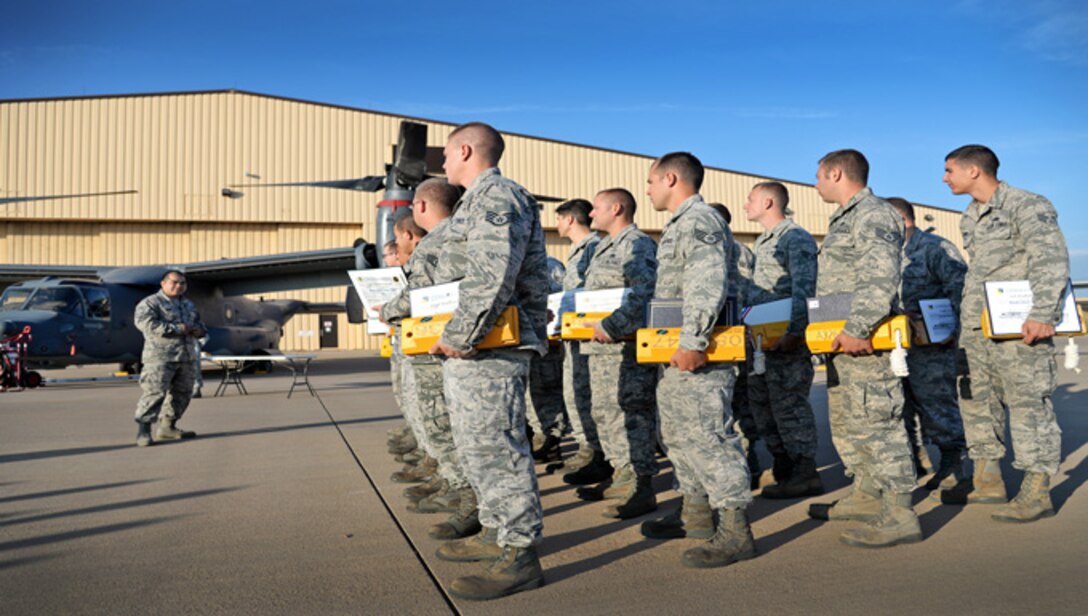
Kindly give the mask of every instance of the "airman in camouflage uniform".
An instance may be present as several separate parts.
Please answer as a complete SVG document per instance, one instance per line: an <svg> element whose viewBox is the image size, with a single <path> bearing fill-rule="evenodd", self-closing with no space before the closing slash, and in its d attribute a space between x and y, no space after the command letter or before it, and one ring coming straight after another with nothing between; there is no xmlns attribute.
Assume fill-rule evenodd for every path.
<svg viewBox="0 0 1088 616"><path fill-rule="evenodd" d="M735 282L728 279L728 267L733 237L726 222L709 207L698 193L704 170L699 160L689 153L670 153L657 160L649 171L648 193L656 210L669 210L672 214L660 237L655 298L683 298L679 348L663 372L658 391L661 430L684 502L680 512L644 524L641 532L652 537L686 536L696 508L703 513L702 527L709 512L704 503L719 512L715 535L704 545L684 552L683 564L693 567L718 567L755 556L755 547L745 512L751 498L749 474L739 435L733 430L730 408L736 369L732 363L707 363L706 352L710 336Z"/></svg>
<svg viewBox="0 0 1088 616"><path fill-rule="evenodd" d="M975 463L974 490L968 496L968 502L1005 502L1006 494L999 464L1005 454L1006 406L1014 448L1013 467L1026 472L1019 495L992 515L999 521L1028 522L1055 514L1049 495L1050 477L1057 473L1060 460L1060 431L1051 402L1056 383L1053 335L1061 317L1061 303L1069 275L1068 251L1053 205L1044 197L1014 188L996 178L999 161L992 151L982 145L961 146L946 157L944 180L955 194L970 194L973 198L960 222L970 265L965 281L961 318L961 344L966 351L969 382L963 384L961 408L970 456ZM982 336L981 319L984 303L984 282L1029 280L1034 299L1019 340L991 340Z"/></svg>
<svg viewBox="0 0 1088 616"><path fill-rule="evenodd" d="M735 426L740 432L744 449L746 453L751 480L752 489L758 488L761 467L756 446L760 438L760 429L750 407L748 387L748 370L743 366L738 365L737 377L734 387L731 405L732 416L735 421ZM733 294L734 304L739 308L746 305L746 290L751 281L754 256L751 250L734 236L732 245L731 256L728 263L728 276L731 281L736 281ZM724 204L718 203L707 204L718 213L731 228L732 214Z"/></svg>
<svg viewBox="0 0 1088 616"><path fill-rule="evenodd" d="M419 513L455 509L448 521L430 528L430 535L435 538L446 539L466 536L479 530L475 495L465 476L453 438L445 397L441 359L430 355L417 355L404 358L410 367L419 417L430 455L437 461L437 473L445 484L434 483L434 495L425 495L410 509ZM410 315L410 290L435 284L439 257L449 220L450 211L459 196L458 190L440 179L430 179L421 184L415 191L412 214L413 220L426 234L418 241L405 268L408 284L405 291L381 307L382 318L388 322L394 322Z"/></svg>
<svg viewBox="0 0 1088 616"><path fill-rule="evenodd" d="M826 515L831 519L867 519L867 526L845 530L841 537L845 544L868 547L883 547L922 540L922 533L910 499L916 480L902 417L904 400L901 380L892 372L887 352L874 352L869 339L877 326L897 308L904 229L903 220L889 203L875 196L866 186L869 166L863 155L855 150L838 150L821 159L817 174L817 191L825 201L841 205L830 217L829 229L820 252L817 295L852 294L851 313L842 331L832 344L844 353L828 356L828 401L832 438L848 476L855 477L852 495L832 505Z"/></svg>
<svg viewBox="0 0 1088 616"><path fill-rule="evenodd" d="M620 502L605 509L604 517L631 518L657 509L651 481L658 469L655 457L657 436L654 393L657 379L657 366L636 362L636 347L633 337L638 329L645 326L645 306L654 293L657 265L655 243L633 223L636 205L633 195L625 189L615 188L599 192L594 199L591 228L608 234L598 245L586 274L585 287L586 291L623 288L630 289L630 293L611 315L594 324L593 339L582 345L582 352L588 356L592 398L592 411L604 453L614 470L613 477L600 486L594 495L616 498Z"/></svg>
<svg viewBox="0 0 1088 616"><path fill-rule="evenodd" d="M605 463L595 423L591 414L591 394L589 378L588 357L581 353L579 340L564 341L565 351L563 393L572 435L578 447L574 456L565 463L564 481L577 484L587 483L610 472ZM585 199L574 199L560 205L556 210L557 230L560 236L569 239L572 245L567 261L562 290L567 291L583 288L586 271L600 240L599 236L590 229L589 213L593 205Z"/></svg>
<svg viewBox="0 0 1088 616"><path fill-rule="evenodd" d="M467 188L450 220L436 274L436 282L460 280L459 305L430 353L444 355L443 376L453 434L467 478L478 496L482 532L472 537L443 544L437 555L446 560L495 560L482 575L459 578L451 584L450 593L465 599L491 599L542 585L543 575L535 548L542 536L543 518L540 497L525 428L525 396L531 355L545 353L548 271L538 204L524 188L502 176L496 166L505 148L501 135L487 124L471 123L453 130L445 148L445 169L450 182ZM515 348L476 350L476 346L493 327L500 313L511 303L518 309L520 344Z"/></svg>
<svg viewBox="0 0 1088 616"><path fill-rule="evenodd" d="M966 446L956 387L957 353L954 335L948 342L913 346L908 353L909 376L903 380L905 400L904 418L913 451L919 452L925 443L917 438L920 426L921 438L938 446L942 458L934 475L925 485L926 489L935 490L948 477L947 488L970 476L963 464ZM915 227L913 206L902 198L889 198L890 202L903 217L906 228L906 238L901 286L903 309L919 326L921 317L920 300L942 298L949 299L955 312L959 314L964 278L967 266L957 248L946 239ZM915 453L916 466L919 455Z"/></svg>
<svg viewBox="0 0 1088 616"><path fill-rule="evenodd" d="M541 462L559 459L559 444L562 436L566 429L566 410L562 393L563 381L564 349L561 343L549 341L546 354L542 357L534 357L530 363L529 386L529 395L527 399L527 419L533 430L533 457ZM565 267L559 260L548 256L549 293L561 292L565 275Z"/></svg>
<svg viewBox="0 0 1088 616"><path fill-rule="evenodd" d="M177 270L169 270L163 275L160 291L142 300L135 309L134 322L144 337L140 383L142 394L136 407L135 420L139 425L137 446L152 445L150 427L153 422L159 421L156 437L161 440L172 440L195 437L195 432L179 430L175 425L187 409L192 395L194 380L194 340L206 335L206 329L193 303L184 297L187 282L184 274Z"/></svg>
<svg viewBox="0 0 1088 616"><path fill-rule="evenodd" d="M766 229L754 242L755 264L745 301L749 306L785 299L793 301L787 333L765 352L765 374L749 374L749 400L760 431L775 458L776 484L764 487L762 495L769 498L792 498L823 493L823 486L816 469L816 432L814 415L809 399L814 373L810 354L803 341L807 323L807 299L815 294L817 275L817 246L811 235L786 215L789 199L787 188L779 182L765 182L756 185L750 192L744 207L749 220L758 222Z"/></svg>

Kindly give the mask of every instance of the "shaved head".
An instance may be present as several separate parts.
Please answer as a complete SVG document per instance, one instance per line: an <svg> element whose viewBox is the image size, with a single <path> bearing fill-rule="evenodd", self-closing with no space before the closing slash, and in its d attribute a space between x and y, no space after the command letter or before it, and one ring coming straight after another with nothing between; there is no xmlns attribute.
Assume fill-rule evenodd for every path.
<svg viewBox="0 0 1088 616"><path fill-rule="evenodd" d="M421 183L416 189L415 194L416 198L426 201L428 207L436 207L443 210L447 213L451 212L454 206L460 198L462 192L457 187L450 184L445 180L440 178L431 178Z"/></svg>
<svg viewBox="0 0 1088 616"><path fill-rule="evenodd" d="M467 144L486 162L491 166L497 165L504 153L505 143L500 133L492 127L484 123L478 122L471 122L458 127L450 134L448 142L456 145Z"/></svg>
<svg viewBox="0 0 1088 616"><path fill-rule="evenodd" d="M773 203L786 213L789 202L789 194L787 189L782 183L774 181L757 183L753 188L760 190L768 197L772 199Z"/></svg>

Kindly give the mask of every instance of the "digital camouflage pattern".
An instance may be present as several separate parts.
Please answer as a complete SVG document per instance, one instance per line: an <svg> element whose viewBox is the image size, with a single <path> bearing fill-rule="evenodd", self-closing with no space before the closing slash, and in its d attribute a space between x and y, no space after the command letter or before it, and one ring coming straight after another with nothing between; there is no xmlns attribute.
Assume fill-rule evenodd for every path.
<svg viewBox="0 0 1088 616"><path fill-rule="evenodd" d="M966 351L969 380L962 385L961 408L970 456L973 460L1000 459L1005 455L1005 405L1009 408L1009 426L1014 448L1014 468L1053 475L1057 473L1060 456L1060 433L1051 400L1057 382L1052 339L1026 346L1020 340L996 341L985 339L980 331L984 281L1030 280L1034 302L1028 319L1054 325L1060 321L1060 301L1069 276L1068 250L1053 205L1043 197L1001 183L986 204L973 199L961 220L961 229L971 265L966 277L961 315L961 344Z"/></svg>
<svg viewBox="0 0 1088 616"><path fill-rule="evenodd" d="M869 356L854 357L844 354L828 356L828 402L832 439L849 476L870 478L882 491L899 494L911 493L915 485L915 475L906 433L903 427L903 389L899 378L892 373L887 352L879 352ZM828 233L819 254L817 295L852 293L851 314L843 331L850 336L868 338L877 325L897 307L904 229L903 219L893 207L864 188L831 215Z"/></svg>
<svg viewBox="0 0 1088 616"><path fill-rule="evenodd" d="M752 250L734 237L728 272L729 279L735 283L731 294L735 299L738 306L744 306L752 303L747 301L748 293L748 287L751 283L755 258Z"/></svg>
<svg viewBox="0 0 1088 616"><path fill-rule="evenodd" d="M706 204L701 195L694 195L682 203L664 227L657 252L658 267L655 298L683 298L683 322L679 345L681 349L705 351L709 343L709 336L728 296L734 294L735 281L729 281L727 267L731 257L733 238L728 226L718 214Z"/></svg>
<svg viewBox="0 0 1088 616"><path fill-rule="evenodd" d="M766 372L761 375L748 374L749 406L771 454L786 454L793 458L815 456L817 441L814 415L809 399L814 372L810 354L804 346L793 352L765 351ZM753 243L754 265L746 303L752 305L785 299L792 299L790 322L787 329L788 334L803 336L808 323L807 298L814 296L817 282L817 247L812 235L788 217L771 229L763 232Z"/></svg>
<svg viewBox="0 0 1088 616"><path fill-rule="evenodd" d="M561 344L548 342L548 352L543 356L533 356L530 367L527 404L527 420L533 429L534 433L561 437L566 429L566 410L563 393L564 365L565 358L564 348Z"/></svg>
<svg viewBox="0 0 1088 616"><path fill-rule="evenodd" d="M822 296L844 293L852 294L851 313L843 332L856 338L869 338L879 323L899 307L898 294L905 227L901 216L889 203L873 195L869 188L864 188L832 213L829 222L829 229L819 253L817 295Z"/></svg>
<svg viewBox="0 0 1088 616"><path fill-rule="evenodd" d="M453 435L466 477L478 498L479 520L484 527L497 529L499 546L527 547L539 543L542 535L543 516L533 460L525 433L525 401L530 352L515 350L495 349L482 351L469 359L448 359L443 362L443 376Z"/></svg>
<svg viewBox="0 0 1088 616"><path fill-rule="evenodd" d="M565 350L563 380L564 399L573 438L580 448L587 447L597 451L601 450L596 428L591 415L591 393L589 379L588 358L581 353L579 341L564 341ZM567 261L563 283L563 290L570 290L583 287L586 271L600 240L599 236L594 233L590 233L572 248Z"/></svg>
<svg viewBox="0 0 1088 616"><path fill-rule="evenodd" d="M529 394L527 400L527 419L533 429L534 433L561 437L566 430L566 410L563 393L564 348L560 343L549 341L546 354L541 357L534 356L531 363L529 378ZM549 294L562 291L565 274L565 266L557 259L548 255Z"/></svg>
<svg viewBox="0 0 1088 616"><path fill-rule="evenodd" d="M413 365L417 402L421 424L425 433L430 454L438 463L438 474L449 483L449 488L452 492L469 486L453 436L445 396L442 363L419 363Z"/></svg>
<svg viewBox="0 0 1088 616"><path fill-rule="evenodd" d="M548 269L538 205L528 192L492 168L480 174L467 188L450 219L436 272L436 283L460 280L459 304L441 339L444 344L467 353L489 332L502 310L511 303L519 309L520 349L484 350L462 359L450 358L443 360L444 385L453 435L466 476L478 498L481 525L497 529L499 546L526 547L540 542L543 516L530 447L525 432L525 399L531 354L544 354L547 342L545 330L548 281Z"/></svg>
<svg viewBox="0 0 1088 616"><path fill-rule="evenodd" d="M816 457L817 437L814 414L809 399L814 371L810 353L803 347L793 352L776 352L766 351L766 371L763 375L747 374L747 393L749 406L756 422L758 432L764 439L768 449L773 454L788 454L791 458L804 457Z"/></svg>
<svg viewBox="0 0 1088 616"><path fill-rule="evenodd" d="M695 499L707 493L712 508L745 508L751 500L749 472L740 437L732 428L731 399L736 374L734 364L715 362L693 372L683 372L671 366L665 367L657 391L662 437L674 466L679 492ZM710 333L732 287L728 277L728 265L733 242L731 233L724 220L696 194L680 205L666 224L658 248L658 268L655 296L662 298L683 298L683 322L679 347L688 350L705 351Z"/></svg>
<svg viewBox="0 0 1088 616"><path fill-rule="evenodd" d="M604 454L614 468L632 470L638 476L652 476L658 471L655 457L657 434L654 396L658 372L657 366L636 363L634 341L622 341L645 325L645 306L654 293L657 267L655 242L631 223L613 236L607 236L600 241L586 274L584 288L588 290L627 288L632 290L621 306L601 322L601 326L615 342L611 344L589 341L581 343L581 351L588 355L593 417Z"/></svg>
<svg viewBox="0 0 1088 616"><path fill-rule="evenodd" d="M462 196L450 221L437 269L438 279L445 281L460 280L459 303L440 340L460 352L470 352L492 328L500 313L509 305L516 305L519 314L520 348L545 354L548 275L547 259L537 203L525 189L500 175L498 168L491 168L480 174Z"/></svg>
<svg viewBox="0 0 1088 616"><path fill-rule="evenodd" d="M810 234L791 219L786 219L772 229L761 234L753 244L754 263L749 291L745 299L746 305L755 305L788 298L792 300L791 317L787 333L802 336L808 324L807 299L816 295L818 263L816 242Z"/></svg>
<svg viewBox="0 0 1088 616"><path fill-rule="evenodd" d="M910 432L918 422L924 439L943 449L962 449L966 447L957 391L956 347L951 345L932 345L911 347L907 357L909 376L904 379L905 421ZM959 314L967 265L955 245L940 236L914 228L904 247L904 263L900 293L904 308L909 313L916 314L920 312L919 301L925 299L948 298L951 302L954 310Z"/></svg>
<svg viewBox="0 0 1088 616"><path fill-rule="evenodd" d="M760 433L749 402L748 389L748 371L742 365L738 367L731 405L735 428L740 431L746 450L750 451L754 441L759 439ZM728 272L729 280L736 280L735 293L737 306L747 306L748 287L751 283L754 263L754 254L750 249L734 237Z"/></svg>
<svg viewBox="0 0 1088 616"><path fill-rule="evenodd" d="M408 425L422 433L422 439L416 438L431 457L438 461L438 474L448 482L452 491L468 486L453 440L448 409L446 405L440 358L428 355L402 356L400 360L412 373L411 382L411 398L407 401L411 410L405 409L406 418L410 411L416 419ZM383 305L381 310L382 318L388 322L395 323L410 315L410 290L436 284L436 270L449 219L444 219L435 225L433 229L420 239L404 269L408 285L398 296Z"/></svg>
<svg viewBox="0 0 1088 616"><path fill-rule="evenodd" d="M206 329L194 304L184 297L173 300L160 291L142 300L135 309L134 322L144 337L142 356L143 369L140 375L141 397L137 404L135 418L142 423L152 423L162 415L175 421L181 418L188 406L192 396L195 377L194 360L199 355L194 350L193 337L181 331L182 324L189 329L199 328Z"/></svg>

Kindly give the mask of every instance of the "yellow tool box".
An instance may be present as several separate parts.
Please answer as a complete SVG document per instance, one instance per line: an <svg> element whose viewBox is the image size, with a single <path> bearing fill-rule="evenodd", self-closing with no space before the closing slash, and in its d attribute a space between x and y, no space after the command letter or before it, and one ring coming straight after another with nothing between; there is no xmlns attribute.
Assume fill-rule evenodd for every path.
<svg viewBox="0 0 1088 616"><path fill-rule="evenodd" d="M781 322L766 323L755 325L746 325L748 331L748 335L754 345L759 342L763 350L769 350L779 339L785 335L789 326L789 321L779 321Z"/></svg>
<svg viewBox="0 0 1088 616"><path fill-rule="evenodd" d="M681 328L642 328L636 332L636 358L639 363L669 363L673 355L679 348ZM746 357L745 344L745 326L714 327L706 350L708 362L735 362L744 361Z"/></svg>
<svg viewBox="0 0 1088 616"><path fill-rule="evenodd" d="M870 337L874 350L878 351L896 349L896 334L898 333L902 348L909 348L911 344L910 328L907 317L903 315L897 315L886 319L879 324L874 332ZM805 332L806 343L812 353L831 353L832 342L842 331L847 321L843 320L810 323Z"/></svg>
<svg viewBox="0 0 1088 616"><path fill-rule="evenodd" d="M568 312L562 314L561 325L561 338L565 340L591 340L594 333L593 324L606 318L612 314L611 312ZM633 339L628 336L628 340Z"/></svg>
<svg viewBox="0 0 1088 616"><path fill-rule="evenodd" d="M448 321L453 317L452 312L433 316L404 318L401 323L401 348L404 355L414 355L425 354L440 338ZM475 348L484 349L517 346L520 342L518 314L516 307L508 306L499 316L492 329Z"/></svg>

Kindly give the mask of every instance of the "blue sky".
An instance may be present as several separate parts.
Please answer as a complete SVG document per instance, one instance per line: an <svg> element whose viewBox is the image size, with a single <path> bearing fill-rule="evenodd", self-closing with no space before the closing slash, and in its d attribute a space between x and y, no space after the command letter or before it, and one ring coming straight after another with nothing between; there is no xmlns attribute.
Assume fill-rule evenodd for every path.
<svg viewBox="0 0 1088 616"><path fill-rule="evenodd" d="M853 147L865 152L873 167L870 184L878 194L903 196L915 201L962 211L969 199L952 196L940 181L945 153L965 143L986 143L1000 155L1002 179L1053 200L1070 247L1075 279L1088 280L1088 209L1083 205L1088 169L1088 5L1080 0L954 0L905 3L772 1L753 3L678 0L656 3L598 1L502 2L193 1L188 2L52 0L0 0L0 99L234 88L456 122L484 119L502 130L653 155L676 149L691 150L709 165L811 183L817 158L834 148Z"/></svg>

